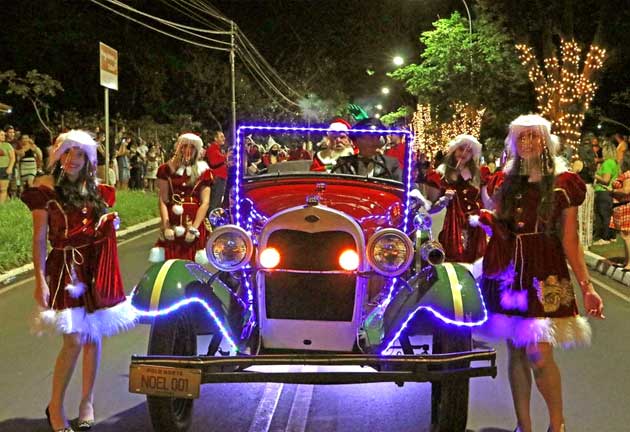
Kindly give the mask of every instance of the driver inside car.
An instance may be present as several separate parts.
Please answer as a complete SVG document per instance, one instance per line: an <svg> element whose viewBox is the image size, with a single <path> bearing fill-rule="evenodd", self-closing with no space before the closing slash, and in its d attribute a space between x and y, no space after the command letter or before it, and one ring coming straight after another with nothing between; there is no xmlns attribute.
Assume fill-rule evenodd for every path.
<svg viewBox="0 0 630 432"><path fill-rule="evenodd" d="M402 181L402 171L399 162L396 158L384 155L379 151L383 146L380 134L375 132L367 132L364 130L374 130L374 131L386 129L382 122L374 118L367 118L356 123L350 131L351 138L353 142L358 149L358 153L354 155L339 158L336 165L331 172L346 174L353 174L363 176L384 178Z"/></svg>

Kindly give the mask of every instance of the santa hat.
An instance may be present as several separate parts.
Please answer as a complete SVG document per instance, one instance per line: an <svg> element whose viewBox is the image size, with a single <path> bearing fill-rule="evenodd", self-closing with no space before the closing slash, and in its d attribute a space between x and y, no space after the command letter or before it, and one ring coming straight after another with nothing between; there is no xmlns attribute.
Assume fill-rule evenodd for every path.
<svg viewBox="0 0 630 432"><path fill-rule="evenodd" d="M345 120L341 118L337 118L333 120L333 121L329 126L328 130L330 131L328 132L346 132L346 133L351 129L351 125Z"/></svg>
<svg viewBox="0 0 630 432"><path fill-rule="evenodd" d="M519 133L526 129L537 128L544 139L544 143L548 148L552 156L557 155L560 149L560 143L559 139L554 139L551 134L551 123L540 115L534 114L527 114L518 117L510 123L508 136L506 139L506 143L512 152L516 155L516 143Z"/></svg>
<svg viewBox="0 0 630 432"><path fill-rule="evenodd" d="M449 142L448 147L447 153L450 154L460 147L466 145L470 146L474 159L478 159L481 155L482 145L474 136L466 134L459 135Z"/></svg>
<svg viewBox="0 0 630 432"><path fill-rule="evenodd" d="M271 150L273 146L278 146L280 150L280 145L277 141L273 140L275 139L271 136L270 135L267 141L267 150L265 151L269 151Z"/></svg>
<svg viewBox="0 0 630 432"><path fill-rule="evenodd" d="M198 156L200 155L203 147L203 142L201 138L197 135L193 133L184 133L178 137L176 145L177 150L181 145L191 144L195 146Z"/></svg>
<svg viewBox="0 0 630 432"><path fill-rule="evenodd" d="M93 167L96 167L97 163L97 144L91 136L90 134L82 130L70 130L70 131L59 135L56 140L50 153L49 166L53 167L57 161L59 161L63 154L71 148L76 147L80 148L86 155Z"/></svg>

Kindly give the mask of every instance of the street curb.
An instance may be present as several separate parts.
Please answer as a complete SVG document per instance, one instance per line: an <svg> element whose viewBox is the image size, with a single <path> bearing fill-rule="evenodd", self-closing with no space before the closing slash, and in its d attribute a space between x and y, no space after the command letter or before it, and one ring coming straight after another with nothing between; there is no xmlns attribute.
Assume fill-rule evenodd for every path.
<svg viewBox="0 0 630 432"><path fill-rule="evenodd" d="M614 265L611 261L604 257L589 251L585 251L584 254L585 261L588 267L626 286L630 287L630 272L624 271L619 267Z"/></svg>
<svg viewBox="0 0 630 432"><path fill-rule="evenodd" d="M22 274L32 270L34 268L33 263L29 263L19 267L15 268L8 271L4 273L0 274L0 286L12 280L18 276ZM123 230L117 232L117 238L120 238L154 225L157 225L161 219L157 217L147 221L137 224Z"/></svg>

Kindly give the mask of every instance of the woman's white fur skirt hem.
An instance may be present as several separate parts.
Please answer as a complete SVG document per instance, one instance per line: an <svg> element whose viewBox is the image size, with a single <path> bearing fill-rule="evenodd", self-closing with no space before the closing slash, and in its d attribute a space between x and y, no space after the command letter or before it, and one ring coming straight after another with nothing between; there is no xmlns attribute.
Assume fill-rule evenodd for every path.
<svg viewBox="0 0 630 432"><path fill-rule="evenodd" d="M69 334L78 333L83 342L95 342L100 340L104 337L109 337L134 327L137 321L137 316L129 297L125 301L108 308L99 309L91 313L86 312L84 307L71 308L55 311L57 310L38 308L32 320L32 333L39 335L46 333L51 333Z"/></svg>
<svg viewBox="0 0 630 432"><path fill-rule="evenodd" d="M538 343L548 343L555 347L570 348L590 345L591 339L591 328L586 318L580 316L561 318L527 318L490 313L487 321L476 332L491 339L502 340L509 339L517 348Z"/></svg>

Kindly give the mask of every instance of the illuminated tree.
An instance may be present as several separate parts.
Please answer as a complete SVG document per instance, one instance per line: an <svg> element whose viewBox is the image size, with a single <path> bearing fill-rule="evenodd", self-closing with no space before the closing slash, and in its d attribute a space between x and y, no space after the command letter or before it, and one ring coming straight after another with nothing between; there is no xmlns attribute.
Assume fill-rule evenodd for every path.
<svg viewBox="0 0 630 432"><path fill-rule="evenodd" d="M577 158L577 146L580 140L581 129L585 114L588 109L597 89L597 73L602 67L607 52L595 44L591 45L585 60L581 59L582 49L575 40L562 40L560 48L560 59L556 53L544 59L541 68L532 48L523 44L516 45L522 64L527 69L529 78L534 85L539 113L552 122L552 131L560 137L563 143L573 149L572 155Z"/></svg>

